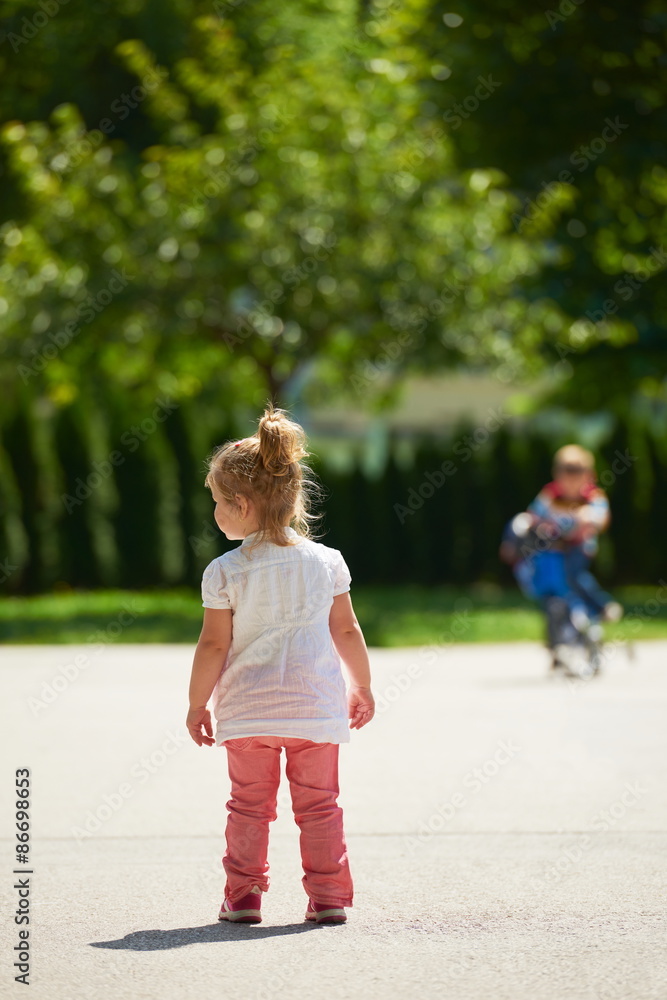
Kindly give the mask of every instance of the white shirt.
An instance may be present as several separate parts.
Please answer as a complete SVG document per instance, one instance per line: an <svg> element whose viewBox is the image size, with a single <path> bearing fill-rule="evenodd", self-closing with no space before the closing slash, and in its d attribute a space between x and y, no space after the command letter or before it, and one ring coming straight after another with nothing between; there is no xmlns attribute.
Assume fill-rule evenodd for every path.
<svg viewBox="0 0 667 1000"><path fill-rule="evenodd" d="M202 582L202 607L233 610L231 646L213 695L217 745L226 740L258 735L288 736L320 742L350 742L345 681L329 628L329 615L334 596L349 591L351 576L340 551L302 537L291 526L284 529L298 543L284 547L265 541L247 553L255 532L247 536L239 547L213 560L204 571Z"/></svg>

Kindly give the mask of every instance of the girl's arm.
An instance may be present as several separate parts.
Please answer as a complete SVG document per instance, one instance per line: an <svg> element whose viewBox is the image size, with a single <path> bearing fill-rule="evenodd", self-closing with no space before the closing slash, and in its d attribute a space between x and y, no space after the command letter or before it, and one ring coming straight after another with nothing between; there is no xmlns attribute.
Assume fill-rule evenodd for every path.
<svg viewBox="0 0 667 1000"><path fill-rule="evenodd" d="M195 652L189 691L190 709L187 716L186 725L193 740L199 745L214 745L211 719L207 704L225 664L232 637L232 611L228 609L217 609L205 608L204 613L203 625Z"/></svg>
<svg viewBox="0 0 667 1000"><path fill-rule="evenodd" d="M350 728L361 728L372 719L375 709L374 700L371 690L370 666L367 649L363 634L354 613L349 592L334 597L329 619L329 625L333 643L350 677L350 688L348 692L348 706L350 722Z"/></svg>

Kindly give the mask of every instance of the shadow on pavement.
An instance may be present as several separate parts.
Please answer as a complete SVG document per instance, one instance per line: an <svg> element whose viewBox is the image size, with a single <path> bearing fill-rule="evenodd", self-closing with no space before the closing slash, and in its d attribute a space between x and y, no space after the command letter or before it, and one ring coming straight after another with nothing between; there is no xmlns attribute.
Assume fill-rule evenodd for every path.
<svg viewBox="0 0 667 1000"><path fill-rule="evenodd" d="M133 932L120 939L89 943L91 947L137 951L165 950L199 943L217 943L242 939L263 938L313 931L318 925L313 922L272 926L264 926L226 922L192 927L168 929L154 929Z"/></svg>

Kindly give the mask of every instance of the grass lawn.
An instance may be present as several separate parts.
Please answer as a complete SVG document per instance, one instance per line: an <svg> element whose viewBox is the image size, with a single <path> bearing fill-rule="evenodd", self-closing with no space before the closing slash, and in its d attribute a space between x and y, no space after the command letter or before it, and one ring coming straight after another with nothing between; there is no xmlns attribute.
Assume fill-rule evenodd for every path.
<svg viewBox="0 0 667 1000"><path fill-rule="evenodd" d="M203 610L198 591L186 589L135 591L80 591L23 598L0 598L0 641L7 643L95 643L101 641L195 643L199 635ZM543 639L543 624L540 612L517 592L488 585L477 585L465 591L446 587L424 587L358 586L351 590L355 609L369 645L390 647L459 642L499 642ZM654 587L631 587L614 591L626 609L626 620L606 627L607 638L646 639L667 638L667 603L661 603Z"/></svg>

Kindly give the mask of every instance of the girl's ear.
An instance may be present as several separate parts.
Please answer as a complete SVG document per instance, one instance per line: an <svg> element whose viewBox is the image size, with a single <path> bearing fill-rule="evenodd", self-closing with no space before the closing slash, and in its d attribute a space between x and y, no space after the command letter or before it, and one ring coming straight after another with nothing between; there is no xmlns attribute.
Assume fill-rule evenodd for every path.
<svg viewBox="0 0 667 1000"><path fill-rule="evenodd" d="M239 510L239 516L241 519L245 519L248 513L249 505L249 501L244 495L240 494L236 494L235 497Z"/></svg>

